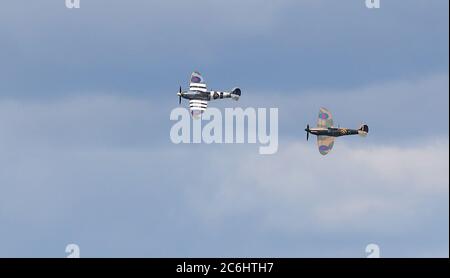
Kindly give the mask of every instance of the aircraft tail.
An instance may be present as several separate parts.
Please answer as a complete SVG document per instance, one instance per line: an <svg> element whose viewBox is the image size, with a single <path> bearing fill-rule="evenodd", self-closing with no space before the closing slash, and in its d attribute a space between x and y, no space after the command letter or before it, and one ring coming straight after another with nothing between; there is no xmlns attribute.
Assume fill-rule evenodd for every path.
<svg viewBox="0 0 450 278"><path fill-rule="evenodd" d="M230 94L232 99L237 100L235 101L239 100L240 96L241 96L241 92L240 88L234 88L231 92Z"/></svg>
<svg viewBox="0 0 450 278"><path fill-rule="evenodd" d="M362 124L358 130L358 135L363 136L367 136L368 132L369 132L369 128L368 125L364 124Z"/></svg>

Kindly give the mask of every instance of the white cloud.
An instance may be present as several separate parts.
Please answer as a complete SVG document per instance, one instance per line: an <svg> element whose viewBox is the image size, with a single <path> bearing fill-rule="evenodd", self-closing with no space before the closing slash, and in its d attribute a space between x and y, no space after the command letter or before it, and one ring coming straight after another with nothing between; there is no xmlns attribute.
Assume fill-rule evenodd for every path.
<svg viewBox="0 0 450 278"><path fill-rule="evenodd" d="M221 157L214 162L217 169L226 169L233 165L233 170L220 172L211 177L207 186L214 184L216 189L211 191L203 187L191 188L192 203L205 218L205 223L220 224L223 218L245 212L257 213L268 223L266 228L271 229L304 233L312 230L343 231L358 224L362 229L369 230L376 224L381 232L386 233L402 229L401 227L382 225L382 219L388 223L395 223L396 217L411 223L422 220L415 218L414 212L421 209L424 204L440 196L448 195L449 174L448 170L449 148L448 139L426 142L420 145L408 147L398 146L374 146L359 144L355 147L344 138L339 138L335 148L328 156L322 157L318 152L315 145L295 142L285 142L279 153L273 157L263 158L250 153L227 155L214 153L213 157Z"/></svg>
<svg viewBox="0 0 450 278"><path fill-rule="evenodd" d="M368 84L364 86L338 90L329 88L290 92L278 91L271 92L243 91L243 96L239 103L244 106L279 107L280 123L280 131L288 136L292 134L300 135L307 123L314 125L320 107L326 107L331 110L334 117L334 123L342 127L357 128L363 121L369 125L371 135L369 139L376 138L378 142L388 142L392 144L409 144L418 139L423 139L428 136L444 136L448 134L449 117L449 79L448 72L429 75L416 79L399 80L376 84Z"/></svg>
<svg viewBox="0 0 450 278"><path fill-rule="evenodd" d="M311 111L313 119L317 110L304 106L327 98L338 99L332 92L309 95L286 96L280 103L280 115L290 115L295 129L290 131L288 138L280 137L279 153L272 156L260 156L256 145L171 145L169 135L170 127L169 114L171 105L135 97L106 96L101 94L52 100L0 99L0 221L11 224L0 232L0 243L16 244L9 248L15 251L21 239L13 237L19 231L32 239L44 235L59 224L72 227L71 234L81 235L87 242L97 242L96 237L103 237L105 242L115 242L132 255L135 250L123 247L135 243L137 237L143 245L158 245L171 256L176 256L178 248L171 238L163 236L170 231L190 230L190 238L212 234L222 238L226 254L249 254L232 252L240 248L226 231L240 229L259 234L253 243L259 245L266 236L286 237L315 247L321 244L324 237L337 246L335 255L351 255L353 251L343 251L346 237L364 240L395 238L399 241L389 243L395 250L402 244L418 244L417 249L408 251L407 256L448 253L448 246L441 247L437 244L448 239L448 224L449 140L445 132L425 133L421 127L398 140L383 142L380 129L372 130L367 138L351 137L338 138L332 152L326 157L321 156L314 141L305 142L302 123L307 121L294 117ZM379 93L381 98L391 94L412 95L412 107L420 107L418 99L426 99L425 90L435 88L436 95L421 115L427 115L435 107L440 107L439 115L448 114L448 104L441 104L442 83L449 78L445 75L441 78L431 78L413 85L387 85L348 93L349 99ZM356 111L345 111L346 105L341 101L335 105L336 113L349 120ZM371 119L369 126L385 126L384 120L376 120L376 108L366 106ZM404 104L402 97L391 97L389 107L400 107ZM39 231L36 235L28 234L20 228L31 225ZM269 255L277 249L271 245L257 249ZM93 254L101 254L101 247L92 246ZM301 255L308 256L314 249L305 249ZM138 254L145 255L159 255L149 250ZM208 250L197 241L197 250ZM286 250L286 254L300 254L293 250ZM354 107L358 111L364 112L364 107ZM58 237L65 241L67 235L62 234ZM394 256L405 254L393 251ZM377 133L379 140L371 140ZM86 224L93 230L86 231Z"/></svg>

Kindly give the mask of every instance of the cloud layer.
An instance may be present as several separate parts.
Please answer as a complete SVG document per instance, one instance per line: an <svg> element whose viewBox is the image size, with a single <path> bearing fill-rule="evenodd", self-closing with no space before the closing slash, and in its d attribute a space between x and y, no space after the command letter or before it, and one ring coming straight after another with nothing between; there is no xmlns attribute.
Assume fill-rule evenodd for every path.
<svg viewBox="0 0 450 278"><path fill-rule="evenodd" d="M0 69L0 95L46 96L95 91L115 91L151 96L158 90L158 96L163 96L176 89L180 81L186 79L193 69L208 73L208 80L220 87L236 82L245 88L286 90L326 88L350 88L380 81L411 79L448 71L448 1L388 1L377 11L366 9L364 0L337 2L327 0L301 1L290 0L262 3L258 1L216 1L198 0L193 3L184 1L131 1L87 0L79 10L66 10L63 1L45 0L34 3L24 0L3 2L0 12L0 34L3 42L0 57L3 65Z"/></svg>
<svg viewBox="0 0 450 278"><path fill-rule="evenodd" d="M423 133L418 126L405 121L404 127L412 130L406 135L398 134L398 140L383 140L386 130L377 128L366 138L339 138L331 154L322 158L313 139L306 143L300 127L281 135L279 153L272 156L259 156L257 145L172 145L168 133L172 124L169 119L171 103L162 105L141 97L114 96L97 93L91 96L67 97L50 100L28 100L9 98L0 100L0 170L0 219L2 226L0 233L0 256L64 256L64 245L74 242L80 245L83 256L274 256L363 257L366 244L374 242L380 245L383 256L448 256L448 158L449 151L448 128L436 123L442 128L437 132ZM280 110L280 121L291 121L293 115L302 114L305 120L297 119L295 125L303 125L310 109L313 119L317 111L305 106L331 99L337 114L344 119L350 119L359 111L372 122L376 122L377 105L384 105L384 98L371 98L372 94L404 96L410 94L411 103L406 109L411 112L421 106L414 99L423 99L424 91L436 95L420 114L412 114L413 119L419 115L448 115L448 106L439 102L447 76L441 75L420 81L400 82L346 92L327 92L287 96L276 103ZM338 102L337 94L353 100L371 99L371 106L355 107L346 111L346 102ZM391 97L388 107L403 107L403 97ZM381 117L387 119L397 112L383 110ZM271 101L265 100L257 104L266 105Z"/></svg>
<svg viewBox="0 0 450 278"><path fill-rule="evenodd" d="M291 0L271 2L230 0L226 1L123 1L95 0L83 1L80 10L67 10L62 0L25 1L15 0L1 3L0 13L0 257L63 257L66 244L80 244L82 257L114 256L137 257L227 256L364 257L366 244L377 243L384 257L448 257L449 217L449 173L448 0L384 1L380 10L367 10L363 1ZM170 110L177 105L176 91L179 85L185 87L189 73L194 70L202 71L211 89L242 88L243 94L239 102L214 102L215 107L279 107L280 139L279 152L272 156L259 156L257 145L173 145L170 141ZM339 138L331 154L324 158L318 153L314 140L305 143L304 127L307 123L314 124L319 106L330 108L341 127L357 127L363 120L371 127L368 138Z"/></svg>

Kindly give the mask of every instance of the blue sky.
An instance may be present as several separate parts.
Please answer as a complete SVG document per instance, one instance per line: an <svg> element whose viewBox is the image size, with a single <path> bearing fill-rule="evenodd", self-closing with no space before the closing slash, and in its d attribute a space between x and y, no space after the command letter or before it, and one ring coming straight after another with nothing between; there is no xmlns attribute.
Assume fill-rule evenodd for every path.
<svg viewBox="0 0 450 278"><path fill-rule="evenodd" d="M383 1L379 10L367 10L363 0L339 1L278 1L271 3L256 1L156 1L82 0L80 10L67 10L62 0L28 1L2 1L0 13L0 257L63 257L66 244L78 243L82 256L157 257L195 256L363 257L365 246L372 242L380 245L383 257L448 257L449 165L448 0ZM201 70L211 88L224 89L240 86L244 94L239 102L213 103L217 107L275 107L279 108L280 136L279 152L271 156L259 156L256 145L175 145L170 142L170 110L178 106L176 94L179 85L185 86L192 70ZM306 142L303 129L307 123L313 124L320 106L329 107L340 126L356 127L364 120L372 130L368 138L338 138L332 153L325 158L319 155L314 142Z"/></svg>

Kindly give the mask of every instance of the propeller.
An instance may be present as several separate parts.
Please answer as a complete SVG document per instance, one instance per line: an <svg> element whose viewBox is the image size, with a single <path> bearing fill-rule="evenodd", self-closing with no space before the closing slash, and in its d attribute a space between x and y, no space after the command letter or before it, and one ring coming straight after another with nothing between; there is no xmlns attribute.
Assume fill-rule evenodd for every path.
<svg viewBox="0 0 450 278"><path fill-rule="evenodd" d="M179 104L181 104L182 93L182 89L180 85L179 90L179 91L177 95L179 96Z"/></svg>
<svg viewBox="0 0 450 278"><path fill-rule="evenodd" d="M310 127L309 124L308 124L305 130L306 131L307 141L309 140Z"/></svg>

